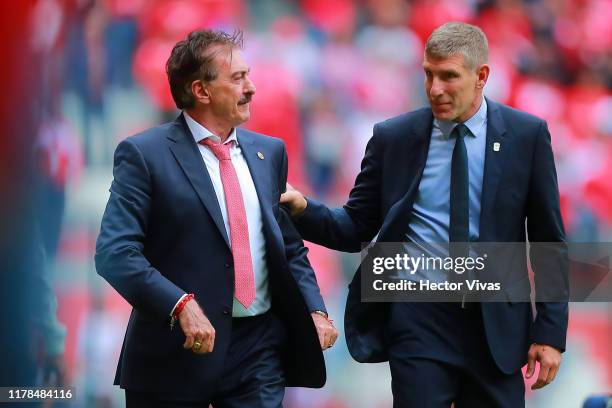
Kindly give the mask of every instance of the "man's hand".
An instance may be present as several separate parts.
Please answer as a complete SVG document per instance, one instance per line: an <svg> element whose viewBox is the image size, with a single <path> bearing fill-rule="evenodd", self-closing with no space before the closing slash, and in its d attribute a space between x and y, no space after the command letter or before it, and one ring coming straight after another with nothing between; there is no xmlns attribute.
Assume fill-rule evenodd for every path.
<svg viewBox="0 0 612 408"><path fill-rule="evenodd" d="M317 313L313 312L311 314L319 339L322 350L332 347L336 340L338 336L338 331L333 325L330 320L321 315Z"/></svg>
<svg viewBox="0 0 612 408"><path fill-rule="evenodd" d="M281 194L280 199L280 204L285 204L289 205L290 209L291 216L296 216L301 214L305 209L307 205L307 202L302 193L295 189L288 182L286 185L287 188L285 193Z"/></svg>
<svg viewBox="0 0 612 408"><path fill-rule="evenodd" d="M215 336L215 330L208 319L204 314L202 310L195 300L191 299L186 304L179 316L179 323L182 330L186 337L185 343L182 345L186 349L190 349L195 353L201 354L208 353L213 351Z"/></svg>
<svg viewBox="0 0 612 408"><path fill-rule="evenodd" d="M537 380L531 387L532 390L540 389L549 384L553 381L559 369L561 362L561 353L553 347L546 345L533 343L530 347L528 354L528 367L525 376L528 379L532 377L535 371L536 361L540 362L540 368Z"/></svg>

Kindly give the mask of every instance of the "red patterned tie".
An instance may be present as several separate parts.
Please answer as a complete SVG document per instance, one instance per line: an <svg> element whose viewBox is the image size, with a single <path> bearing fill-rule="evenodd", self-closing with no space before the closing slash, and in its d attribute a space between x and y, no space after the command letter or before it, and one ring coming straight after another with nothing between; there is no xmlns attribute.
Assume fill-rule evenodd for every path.
<svg viewBox="0 0 612 408"><path fill-rule="evenodd" d="M247 310L253 302L256 296L249 238L247 218L242 194L238 178L230 157L230 149L234 142L233 140L226 144L216 143L209 136L199 142L209 147L219 161L221 179L223 186L230 231L230 240L234 262L235 284L235 297Z"/></svg>

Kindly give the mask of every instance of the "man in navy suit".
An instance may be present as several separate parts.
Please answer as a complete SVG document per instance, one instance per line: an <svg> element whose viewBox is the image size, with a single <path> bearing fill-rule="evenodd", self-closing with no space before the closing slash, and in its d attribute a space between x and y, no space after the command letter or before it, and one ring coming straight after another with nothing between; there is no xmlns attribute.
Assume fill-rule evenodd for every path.
<svg viewBox="0 0 612 408"><path fill-rule="evenodd" d="M116 148L111 193L102 222L95 259L98 272L133 306L114 383L126 390L127 407L141 407L281 407L285 386L323 387L326 376L322 350L332 346L338 334L326 315L324 303L302 242L289 217L277 203L286 186L287 158L283 141L238 128L250 116L249 105L256 88L249 78L249 69L240 52L243 36L201 29L176 44L167 63L167 72L174 101L183 112L176 120L123 140Z"/></svg>
<svg viewBox="0 0 612 408"><path fill-rule="evenodd" d="M538 361L540 367L534 389L543 387L555 378L565 346L568 317L567 294L567 271L564 252L565 238L560 211L556 174L549 133L545 121L484 98L483 90L489 75L487 39L478 27L461 23L447 23L435 30L427 41L424 57L425 87L430 107L403 114L376 125L366 150L361 169L347 202L342 208L332 209L293 190L283 194L281 202L289 204L302 238L342 251L359 251L362 243L369 243L377 234L377 242L401 242L414 244L451 242L526 243L526 234L531 242L556 242L561 250L543 257L533 251L530 256L536 272L536 288L545 276L537 273L547 268L547 279L559 287L561 302L536 302L537 314L534 320L530 303L515 301L530 296L526 263L519 258L513 276L522 278L508 302L421 302L371 303L361 302L362 270L358 270L350 286L345 319L345 332L350 353L359 362L390 361L394 407L482 407L519 407L525 404L521 367L528 361L527 377L532 377Z"/></svg>

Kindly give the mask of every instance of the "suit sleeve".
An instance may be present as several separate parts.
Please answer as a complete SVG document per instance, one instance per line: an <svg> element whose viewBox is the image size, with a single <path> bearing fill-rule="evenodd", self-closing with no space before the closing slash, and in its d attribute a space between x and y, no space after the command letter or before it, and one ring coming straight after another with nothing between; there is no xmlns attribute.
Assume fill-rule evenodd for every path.
<svg viewBox="0 0 612 408"><path fill-rule="evenodd" d="M367 144L365 155L361 164L361 170L357 177L346 204L340 208L331 209L316 200L308 198L308 204L304 212L299 216L295 218L295 224L304 239L336 250L350 252L360 252L362 243L369 243L378 232L381 225L380 199L381 195L381 169L377 135L379 132L377 124L374 128L374 135Z"/></svg>
<svg viewBox="0 0 612 408"><path fill-rule="evenodd" d="M143 253L148 224L151 211L152 189L151 179L144 159L138 147L128 139L120 143L115 152L113 175L114 179L110 188L110 195L102 221L100 233L96 245L95 261L97 272L104 278L138 311L161 318L167 318L177 301L185 292L165 277L151 265Z"/></svg>
<svg viewBox="0 0 612 408"><path fill-rule="evenodd" d="M280 208L279 215L277 220L282 233L285 246L285 252L290 272L295 280L310 312L319 310L327 313L323 299L317 282L315 273L307 257L308 250L305 246L288 213L284 208ZM283 144L282 162L281 165L279 191L285 191L286 185L288 168L286 151Z"/></svg>
<svg viewBox="0 0 612 408"><path fill-rule="evenodd" d="M532 332L532 342L549 345L563 351L565 349L568 320L568 305L569 291L568 272L569 266L565 234L561 214L557 179L550 135L546 123L542 122L536 142L531 180L527 205L527 230L530 243L530 260L535 277L536 305L537 313Z"/></svg>

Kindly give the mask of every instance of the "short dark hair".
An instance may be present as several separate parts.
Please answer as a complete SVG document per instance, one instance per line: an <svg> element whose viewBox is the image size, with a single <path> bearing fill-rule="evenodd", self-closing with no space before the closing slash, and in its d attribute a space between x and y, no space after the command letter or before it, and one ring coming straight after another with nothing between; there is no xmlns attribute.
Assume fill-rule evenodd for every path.
<svg viewBox="0 0 612 408"><path fill-rule="evenodd" d="M242 48L243 42L243 31L237 30L231 34L221 31L203 29L189 33L186 38L175 45L166 63L166 70L173 99L178 109L192 108L195 104L195 99L191 91L191 84L194 80L213 81L219 73L213 61L218 52L213 52L218 46L231 50L235 48Z"/></svg>

